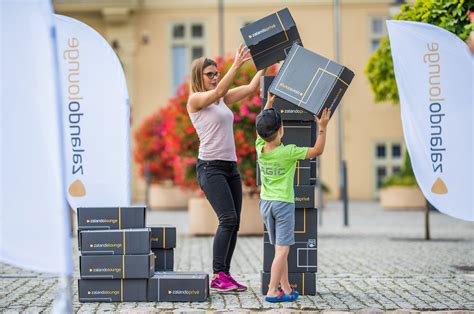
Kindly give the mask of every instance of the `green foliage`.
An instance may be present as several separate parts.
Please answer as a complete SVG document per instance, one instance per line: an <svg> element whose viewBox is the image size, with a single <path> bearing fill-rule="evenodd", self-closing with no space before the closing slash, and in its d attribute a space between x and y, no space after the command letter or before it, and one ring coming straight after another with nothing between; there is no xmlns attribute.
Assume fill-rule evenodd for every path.
<svg viewBox="0 0 474 314"><path fill-rule="evenodd" d="M474 11L474 0L417 0L415 3L403 5L399 14L393 17L394 20L418 21L436 25L449 31L455 34L462 40L466 40L470 32L474 30L474 24L470 24L467 14L468 10ZM388 36L381 41L379 47L370 58L365 71L375 96L374 98L375 102L389 101L395 104L399 104L399 98L395 78L389 40Z"/></svg>
<svg viewBox="0 0 474 314"><path fill-rule="evenodd" d="M410 158L408 152L406 152L405 155L404 163L400 172L391 176L387 177L383 182L382 187L397 186L416 186L417 182L415 177L413 171Z"/></svg>

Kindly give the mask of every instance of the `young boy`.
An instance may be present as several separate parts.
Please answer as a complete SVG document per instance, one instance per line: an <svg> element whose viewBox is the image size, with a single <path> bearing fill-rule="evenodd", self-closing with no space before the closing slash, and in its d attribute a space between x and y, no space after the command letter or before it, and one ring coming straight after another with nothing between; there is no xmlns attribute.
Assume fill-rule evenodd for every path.
<svg viewBox="0 0 474 314"><path fill-rule="evenodd" d="M284 132L280 114L272 106L276 96L269 94L264 110L257 116L256 121L257 136L256 147L258 163L260 168L261 190L260 212L266 226L271 244L275 246L275 255L272 263L269 289L264 301L273 302L292 302L299 296L299 292L291 288L288 279L288 264L287 259L290 246L295 243L294 236L295 211L293 183L297 160L315 158L323 153L326 137L326 128L331 112L324 108L321 118L315 118L319 125L319 135L314 147L298 147L294 145L284 145L280 142Z"/></svg>

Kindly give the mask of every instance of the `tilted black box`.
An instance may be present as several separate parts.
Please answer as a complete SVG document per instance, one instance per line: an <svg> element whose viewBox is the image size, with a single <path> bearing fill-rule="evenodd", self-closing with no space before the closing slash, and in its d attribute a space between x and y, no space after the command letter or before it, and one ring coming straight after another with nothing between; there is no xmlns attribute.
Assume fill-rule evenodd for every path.
<svg viewBox="0 0 474 314"><path fill-rule="evenodd" d="M140 229L107 230L85 230L80 232L79 235L81 246L81 251L82 255L148 255L151 249L150 240L150 235L151 233L149 228L144 228Z"/></svg>
<svg viewBox="0 0 474 314"><path fill-rule="evenodd" d="M316 295L316 273L306 272L300 273L288 273L288 278L291 286L295 288L301 295L312 295L312 296ZM262 294L266 295L268 291L268 286L270 282L271 273L267 272L261 272L261 288Z"/></svg>
<svg viewBox="0 0 474 314"><path fill-rule="evenodd" d="M317 224L317 220L318 208L295 208L295 227L294 234L296 242L303 242L309 239L317 239L317 233L318 229ZM264 226L264 242L269 242L269 235L266 226Z"/></svg>
<svg viewBox="0 0 474 314"><path fill-rule="evenodd" d="M297 106L290 102L284 99L279 97L275 97L275 101L271 106L279 112L283 121L289 121L293 120L298 121L315 121L314 115L302 108ZM267 101L268 90L275 76L262 76L260 80L260 96L262 99L262 111L265 106Z"/></svg>
<svg viewBox="0 0 474 314"><path fill-rule="evenodd" d="M293 43L302 44L296 25L288 9L286 8L265 17L241 28L240 30L244 40L249 49L257 69L260 70L285 59Z"/></svg>
<svg viewBox="0 0 474 314"><path fill-rule="evenodd" d="M205 302L209 296L209 276L207 273L199 272L156 272L154 276L148 280L148 302Z"/></svg>
<svg viewBox="0 0 474 314"><path fill-rule="evenodd" d="M131 278L134 279L149 278L153 276L155 271L155 256L153 253L148 255L85 255L79 257L79 261L80 275L82 279L127 279Z"/></svg>
<svg viewBox="0 0 474 314"><path fill-rule="evenodd" d="M81 230L108 229L122 229L145 228L146 211L146 207L142 206L132 206L128 207L81 207L77 208L78 229Z"/></svg>
<svg viewBox="0 0 474 314"><path fill-rule="evenodd" d="M174 267L174 249L153 249L152 247L152 251L156 257L154 266L155 272L164 271L173 271Z"/></svg>
<svg viewBox="0 0 474 314"><path fill-rule="evenodd" d="M294 43L278 74L270 86L270 92L282 98L319 116L320 118L323 108L329 108L332 115L342 98L354 76L353 72L347 68L318 54L313 52Z"/></svg>
<svg viewBox="0 0 474 314"><path fill-rule="evenodd" d="M169 225L150 225L148 226L151 230L151 245L152 249L170 249L176 247L176 227Z"/></svg>
<svg viewBox="0 0 474 314"><path fill-rule="evenodd" d="M288 272L317 272L317 238L313 239L309 239L303 242L297 242L293 245L290 246L290 251L288 257ZM264 272L270 272L274 256L274 246L268 242L264 242L264 246L263 269Z"/></svg>
<svg viewBox="0 0 474 314"><path fill-rule="evenodd" d="M128 280L120 279L78 279L78 286L79 302L147 302L147 287L148 279L126 279Z"/></svg>

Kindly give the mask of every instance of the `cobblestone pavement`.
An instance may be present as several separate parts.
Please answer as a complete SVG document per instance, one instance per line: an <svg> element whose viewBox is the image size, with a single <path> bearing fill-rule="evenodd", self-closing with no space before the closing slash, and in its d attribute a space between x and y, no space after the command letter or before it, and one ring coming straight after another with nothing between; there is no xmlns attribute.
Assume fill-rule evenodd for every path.
<svg viewBox="0 0 474 314"><path fill-rule="evenodd" d="M124 312L148 312L160 310L174 311L200 310L219 311L263 311L267 310L292 311L312 310L317 311L368 311L372 313L404 309L426 311L455 310L474 311L474 224L457 220L436 212L431 214L431 230L433 241L423 241L423 212L389 212L381 210L376 202L350 202L350 227L343 227L340 203L334 202L322 213L323 223L319 231L318 254L317 295L300 297L295 303L273 304L263 302L260 290L260 274L263 250L261 237L240 237L231 271L251 288L245 293L224 295L212 294L206 303L79 303L77 296L77 281L73 282L74 309L80 313L113 311ZM16 268L0 263L0 311L7 313L24 311L29 312L50 311L56 290L57 278ZM175 256L175 269L179 271L190 270L211 270L212 238L181 235L178 240ZM152 222L173 223L182 231L187 232L187 212L153 212L147 217ZM78 258L75 254L75 281L78 277L77 266Z"/></svg>

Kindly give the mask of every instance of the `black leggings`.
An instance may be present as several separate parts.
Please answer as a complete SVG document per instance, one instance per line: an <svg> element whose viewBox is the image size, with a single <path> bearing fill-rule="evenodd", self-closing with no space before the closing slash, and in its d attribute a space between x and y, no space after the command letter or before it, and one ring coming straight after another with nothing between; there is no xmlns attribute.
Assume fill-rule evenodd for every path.
<svg viewBox="0 0 474 314"><path fill-rule="evenodd" d="M240 218L242 203L242 183L236 162L215 160L210 161L198 160L196 167L198 181L200 186L214 210L219 220L219 224L215 235L213 247L213 271L215 274L221 272L229 273L232 256L236 245L237 238L237 234L240 224Z"/></svg>

